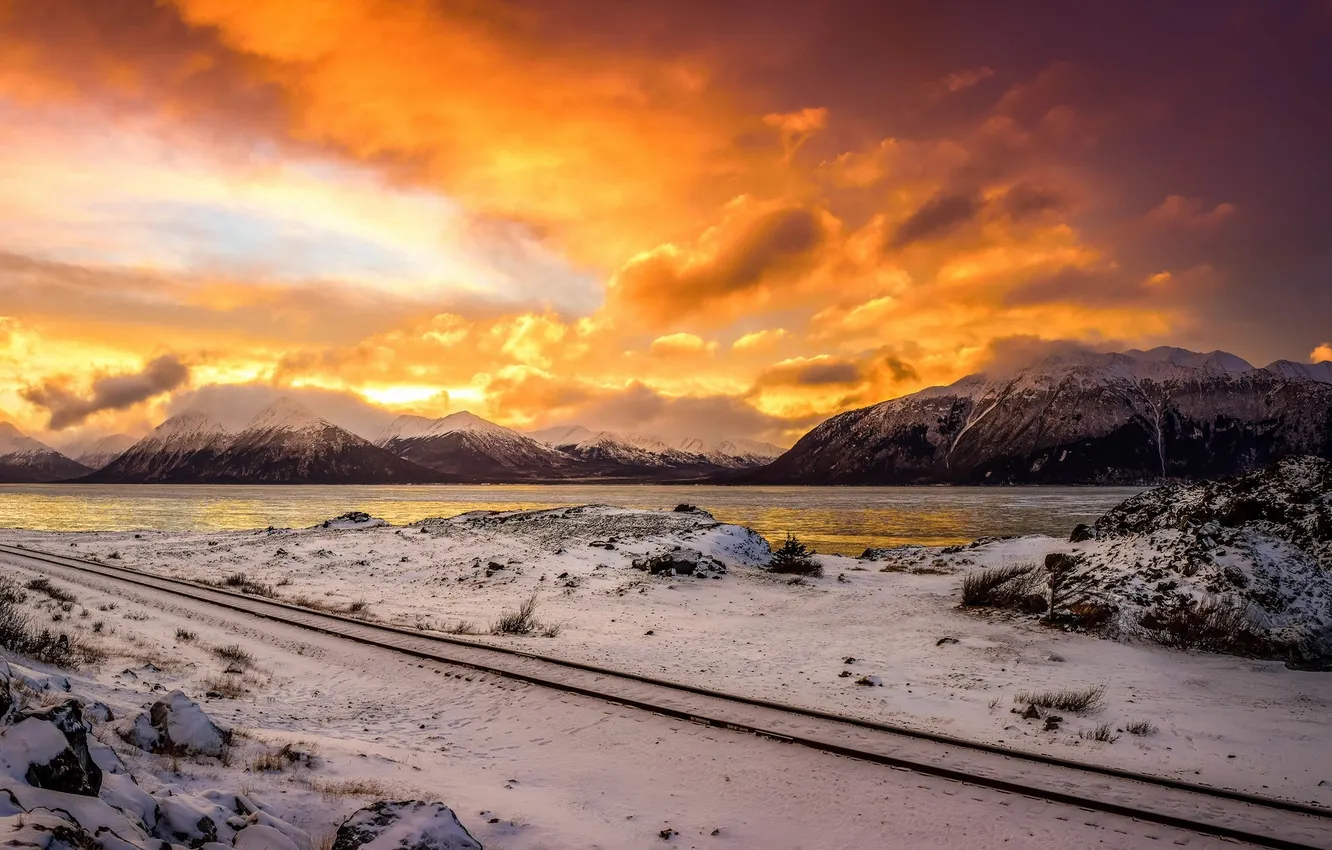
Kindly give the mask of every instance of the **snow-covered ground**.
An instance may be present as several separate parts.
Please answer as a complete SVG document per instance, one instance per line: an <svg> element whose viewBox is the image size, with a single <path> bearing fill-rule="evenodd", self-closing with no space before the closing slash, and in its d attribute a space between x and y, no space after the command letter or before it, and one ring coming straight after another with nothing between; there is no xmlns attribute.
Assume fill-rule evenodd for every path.
<svg viewBox="0 0 1332 850"><path fill-rule="evenodd" d="M114 719L94 722L94 737L123 758L138 792L119 779L119 803L149 795L187 828L194 813L217 800L232 806L236 793L323 847L341 820L368 803L388 799L443 800L488 850L555 848L950 848L959 846L1220 847L1222 843L1157 827L865 764L428 662L278 624L256 621L90 576L54 584L77 597L68 610L35 590L24 603L39 625L47 618L107 652L107 659L89 671L42 679L52 671L32 665L27 701L40 704L64 699L64 679L74 695L107 705ZM585 526L610 524L622 534L665 522L663 537L698 546L735 565L725 579L644 578L625 567L621 548L590 559L587 547L569 540L547 565L535 557L560 525L554 517L523 534L503 531L512 521L442 523L432 530L375 528L205 536L129 535L28 538L145 567L155 562L192 565L197 576L219 575L244 563L258 576L269 559L285 563L293 581L282 592L316 593L336 603L363 591L375 616L414 619L421 611L405 600L458 588L450 609L429 616L486 616L529 584L546 586L541 614L567 626L559 637L527 639L534 649L604 653L613 645L589 635L599 621L627 636L654 623L664 644L698 643L653 656L682 674L728 652L695 623L706 601L750 606L747 619L770 623L838 583L835 577L806 588L776 584L741 567L757 551L753 537L733 526L700 530L703 518L589 510ZM233 739L224 757L150 755L123 739L128 721L176 689L192 697ZM468 564L443 565L472 535L490 540L487 557L511 563L484 580ZM888 667L869 654L854 669L877 670L886 682L873 698L894 695L899 684ZM0 812L0 828L32 831L40 816ZM495 605L469 604L460 587L491 588ZM5 573L24 585L38 574L6 561ZM186 706L181 723L210 741L207 729ZM397 581L402 608L391 607L383 594ZM945 649L970 647L974 630L956 630L965 642ZM996 723L1019 722L996 709ZM571 571L567 580L549 572L557 567ZM642 664L642 651L624 657Z"/></svg>
<svg viewBox="0 0 1332 850"><path fill-rule="evenodd" d="M1332 674L1289 670L1279 663L1163 649L1140 641L1119 642L1048 628L1029 618L959 609L960 583L965 572L994 565L1040 563L1048 553L1073 551L1073 544L1040 536L1006 540L969 548L895 550L883 562L819 555L826 575L797 582L763 571L768 545L747 529L714 523L708 515L589 507L509 514L472 514L400 527L343 522L327 528L220 533L3 533L2 540L186 578L219 581L240 572L281 596L425 629L456 630L465 623L484 633L495 618L535 592L539 618L555 636L474 636L477 641L519 646L531 651L1018 748L1332 806L1332 769L1328 768L1326 720L1332 707ZM1019 691L1105 686L1105 708L1082 715L1067 713L1057 732L1012 713ZM651 575L632 566L633 560L677 546L692 548L728 567L718 577ZM301 669L276 656L266 666L283 677L284 702L327 684L302 681ZM1100 743L1079 736L1106 722L1115 731L1144 720L1158 731ZM293 702L292 735L305 728ZM370 719L365 734L383 735L380 720ZM878 677L881 687L855 684L863 676Z"/></svg>

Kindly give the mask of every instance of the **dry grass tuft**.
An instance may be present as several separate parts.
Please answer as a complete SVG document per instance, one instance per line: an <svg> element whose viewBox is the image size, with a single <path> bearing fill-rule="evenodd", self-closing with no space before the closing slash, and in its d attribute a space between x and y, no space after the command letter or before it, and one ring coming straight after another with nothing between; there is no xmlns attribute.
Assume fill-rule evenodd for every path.
<svg viewBox="0 0 1332 850"><path fill-rule="evenodd" d="M1038 707L1075 713L1095 712L1105 707L1104 698L1107 688L1102 684L1084 689L1069 689L1058 691L1045 691L1041 692L1027 691L1019 692L1014 698L1014 703L1034 705Z"/></svg>

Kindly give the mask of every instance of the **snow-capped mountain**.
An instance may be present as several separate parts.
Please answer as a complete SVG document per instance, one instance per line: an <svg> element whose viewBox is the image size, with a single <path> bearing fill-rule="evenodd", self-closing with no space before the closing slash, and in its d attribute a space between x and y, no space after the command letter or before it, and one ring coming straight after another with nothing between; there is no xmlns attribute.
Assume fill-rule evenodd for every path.
<svg viewBox="0 0 1332 850"><path fill-rule="evenodd" d="M213 461L200 470L199 480L212 483L311 483L334 484L423 483L456 480L448 476L416 465L318 416L308 408L284 396L259 413Z"/></svg>
<svg viewBox="0 0 1332 850"><path fill-rule="evenodd" d="M563 478L575 474L576 463L565 454L516 431L490 422L467 411L460 411L438 419L407 415L401 416L389 425L375 444L402 458L428 468L457 475L470 480L500 481Z"/></svg>
<svg viewBox="0 0 1332 850"><path fill-rule="evenodd" d="M61 453L94 470L99 469L109 463L137 442L135 438L123 433L118 433L99 438L79 440L61 446Z"/></svg>
<svg viewBox="0 0 1332 850"><path fill-rule="evenodd" d="M95 483L193 483L201 480L201 473L230 445L231 436L219 421L205 413L197 411L187 411L168 418L149 434L136 442L83 480Z"/></svg>
<svg viewBox="0 0 1332 850"><path fill-rule="evenodd" d="M1281 361L1261 370L1224 351L1201 354L1174 348L1106 354L1083 353L1050 357L1005 376L971 375L955 383L835 416L819 425L769 466L731 479L753 483L874 484L945 483L1133 483L1181 478L1204 478L1248 472L1295 453L1332 458L1332 384L1326 381L1328 363L1306 367Z"/></svg>
<svg viewBox="0 0 1332 850"><path fill-rule="evenodd" d="M697 474L724 469L748 468L761 465L780 455L783 450L770 444L748 440L709 441L688 437L668 441L651 435L621 434L609 431L594 432L582 425L552 427L533 432L529 435L583 462L591 470L600 475L663 477L674 473Z"/></svg>
<svg viewBox="0 0 1332 850"><path fill-rule="evenodd" d="M67 457L41 442L26 435L11 423L0 421L0 483L32 483L58 481L76 478L87 473L89 468Z"/></svg>

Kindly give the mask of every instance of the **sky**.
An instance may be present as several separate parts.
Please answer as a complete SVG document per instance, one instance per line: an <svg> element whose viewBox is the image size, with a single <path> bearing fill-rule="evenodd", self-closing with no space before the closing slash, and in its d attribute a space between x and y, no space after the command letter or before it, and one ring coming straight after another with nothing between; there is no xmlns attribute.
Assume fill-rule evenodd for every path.
<svg viewBox="0 0 1332 850"><path fill-rule="evenodd" d="M1104 350L1161 345L1227 350L1254 362L1332 360L1332 3L1323 0L1171 2L707 0L0 0L0 416L52 444L121 431L139 435L170 414L196 405L239 420L281 393L366 432L399 412L436 416L465 409L520 430L568 423L669 436L754 437L786 445L826 416L955 380L1008 356L1071 343Z"/></svg>

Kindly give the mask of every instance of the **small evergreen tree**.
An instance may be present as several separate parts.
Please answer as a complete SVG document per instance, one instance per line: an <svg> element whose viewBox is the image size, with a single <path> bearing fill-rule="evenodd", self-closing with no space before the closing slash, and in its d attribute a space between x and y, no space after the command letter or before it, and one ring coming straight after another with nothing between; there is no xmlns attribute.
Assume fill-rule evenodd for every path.
<svg viewBox="0 0 1332 850"><path fill-rule="evenodd" d="M813 576L821 576L823 572L822 568L813 558L814 552L801 542L793 534L788 534L784 544L774 552L769 564L769 571L774 573Z"/></svg>

